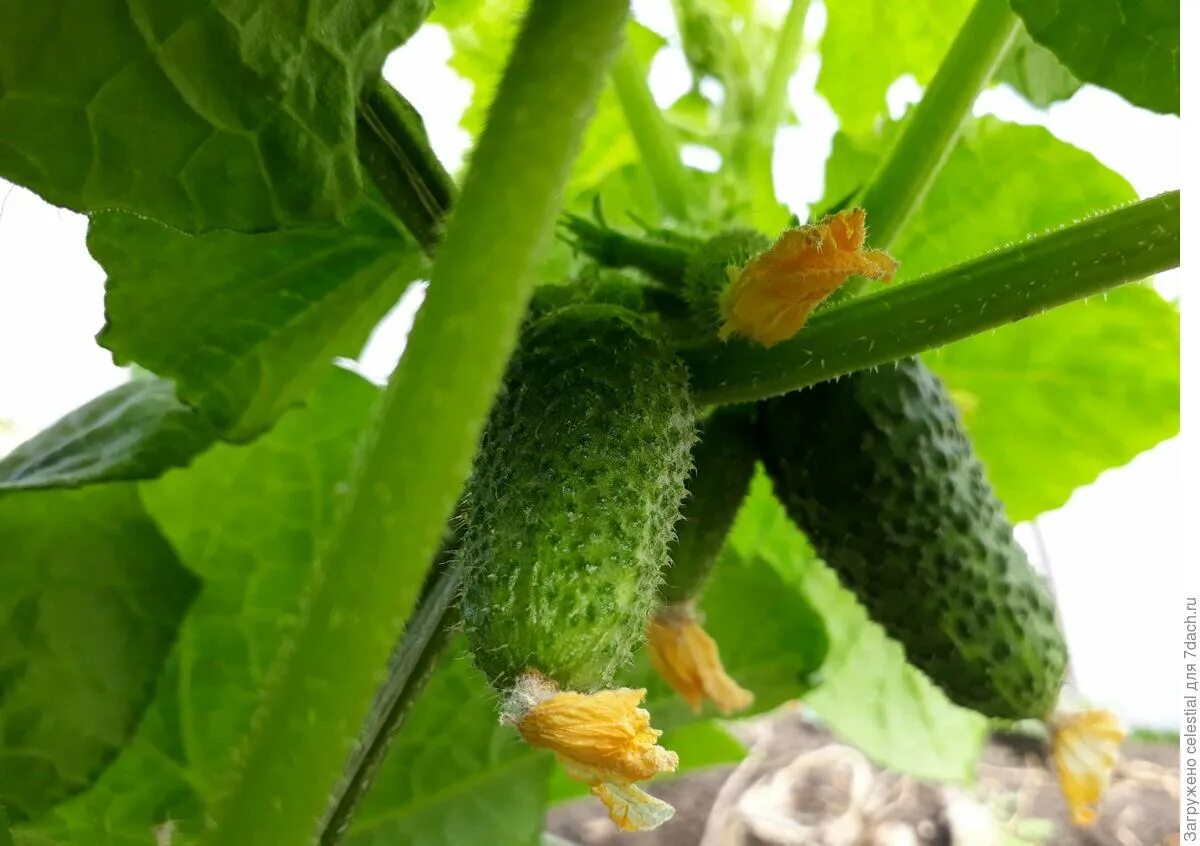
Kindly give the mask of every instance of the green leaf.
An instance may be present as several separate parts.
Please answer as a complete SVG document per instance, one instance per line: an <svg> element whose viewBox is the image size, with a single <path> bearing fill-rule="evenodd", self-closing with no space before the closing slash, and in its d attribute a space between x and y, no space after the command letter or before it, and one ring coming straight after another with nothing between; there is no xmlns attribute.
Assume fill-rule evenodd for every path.
<svg viewBox="0 0 1200 846"><path fill-rule="evenodd" d="M107 392L71 412L0 459L0 490L73 487L101 482L155 478L171 467L184 466L213 443L218 435L206 419L177 399L174 385L166 379L136 379Z"/></svg>
<svg viewBox="0 0 1200 846"><path fill-rule="evenodd" d="M1128 285L1084 302L1075 303L993 333L974 336L926 356L925 361L946 383L1012 521L1026 520L1065 503L1075 488L1091 482L1105 469L1123 465L1140 452L1179 432L1179 388L1180 323L1178 310L1148 286Z"/></svg>
<svg viewBox="0 0 1200 846"><path fill-rule="evenodd" d="M971 7L971 0L921 0L917 2L895 3L888 0L872 0L861 3L826 3L828 20L821 47L821 66L816 89L827 98L840 120L843 131L856 134L869 130L877 118L886 115L885 94L890 85L903 74L912 74L922 86L930 80Z"/></svg>
<svg viewBox="0 0 1200 846"><path fill-rule="evenodd" d="M953 704L922 673L906 662L902 648L871 621L851 593L839 585L837 578L814 554L774 497L768 478L760 471L738 518L733 541L737 547L757 550L790 581L798 581L827 626L830 646L819 684L804 699L836 733L881 764L925 779L970 780L984 742L986 719Z"/></svg>
<svg viewBox="0 0 1200 846"><path fill-rule="evenodd" d="M495 696L460 644L439 668L410 713L372 789L355 818L347 843L351 846L449 846L479 843L519 846L533 842L541 828L547 800L547 781L554 759L523 744L514 729L499 724Z"/></svg>
<svg viewBox="0 0 1200 846"><path fill-rule="evenodd" d="M347 477L353 450L378 396L378 389L351 373L326 367L325 379L307 409L285 418L273 432L247 448L219 445L196 461L193 467L142 486L147 510L156 518L189 568L204 578L204 588L181 630L178 650L181 692L180 707L183 746L192 779L209 794L217 787L229 763L229 754L245 733L274 658L292 624L301 592L339 504L338 487Z"/></svg>
<svg viewBox="0 0 1200 846"><path fill-rule="evenodd" d="M193 236L123 212L94 215L88 238L89 249L108 274L106 298L107 323L99 338L120 364L132 361L177 382L180 400L201 410L228 440L245 440L270 427L282 412L302 399L336 354L356 355L370 330L414 278L425 270L425 260L413 242L399 232L390 216L373 205L363 205L344 228L314 228L256 235L222 232Z"/></svg>
<svg viewBox="0 0 1200 846"><path fill-rule="evenodd" d="M927 357L927 363L943 378L960 406L976 447L1012 519L1021 521L1063 504L1074 488L1092 481L1104 469L1121 464L1178 431L1178 378L1179 324L1177 311L1149 289L1128 287L949 345ZM969 125L893 252L901 261L900 280L913 279L1053 227L1068 223L1131 199L1135 193L1125 180L1086 153L1060 140L1041 127L1017 126L986 117ZM890 130L873 137L852 140L839 134L827 171L828 197L835 197L872 169Z"/></svg>
<svg viewBox="0 0 1200 846"><path fill-rule="evenodd" d="M187 469L172 471L158 481L141 486L144 502L188 568L203 578L203 588L180 627L177 644L148 713L132 742L91 790L61 808L54 822L83 843L145 843L150 827L174 819L183 833L199 832L207 804L223 784L266 683L270 667L293 626L298 604L336 511L358 438L378 400L378 389L349 372L329 367L306 407L286 416L275 429L249 446L216 445Z"/></svg>
<svg viewBox="0 0 1200 846"><path fill-rule="evenodd" d="M357 0L347 3L237 3L232 0L191 0L182 3L145 0L51 0L34 6L20 0L0 0L0 177L29 186L51 202L83 212L123 208L191 232L221 228L258 231L342 220L353 208L362 189L355 144L355 105L361 84L380 69L384 55L414 32L428 12L429 0Z"/></svg>
<svg viewBox="0 0 1200 846"><path fill-rule="evenodd" d="M156 678L196 586L154 523L147 517L132 485L115 485L81 491L25 492L0 495L0 733L0 804L28 817L40 814L65 797L87 786L126 742L149 701Z"/></svg>
<svg viewBox="0 0 1200 846"><path fill-rule="evenodd" d="M1032 38L1052 51L1079 79L1109 88L1134 104L1157 112L1178 114L1180 107L1180 4L1171 0L1109 0L1099 3L1088 0L1010 0L1013 10L1021 16Z"/></svg>
<svg viewBox="0 0 1200 846"><path fill-rule="evenodd" d="M1070 98L1083 84L1052 52L1039 44L1022 28L1001 65L997 70L994 81L1008 83L1034 105L1043 108Z"/></svg>

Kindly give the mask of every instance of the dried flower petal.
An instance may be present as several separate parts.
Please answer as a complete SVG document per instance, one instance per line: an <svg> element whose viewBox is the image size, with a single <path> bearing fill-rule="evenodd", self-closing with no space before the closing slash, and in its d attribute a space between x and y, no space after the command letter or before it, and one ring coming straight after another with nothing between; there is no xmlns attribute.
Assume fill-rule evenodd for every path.
<svg viewBox="0 0 1200 846"><path fill-rule="evenodd" d="M557 690L549 680L535 673L525 673L513 689L504 717L514 724L528 745L552 750L568 775L590 786L593 793L604 802L614 823L627 830L643 830L659 826L675 813L670 805L640 790L632 784L678 767L678 756L656 744L661 732L650 727L650 713L639 707L647 691L622 688L587 694Z"/></svg>
<svg viewBox="0 0 1200 846"><path fill-rule="evenodd" d="M812 310L850 277L858 275L886 281L894 276L898 263L883 251L864 249L866 233L864 209L857 208L839 212L816 223L785 231L771 248L757 256L740 269L729 268L730 284L722 299L722 312L726 320L719 333L723 339L736 332L769 347L792 337L803 327Z"/></svg>
<svg viewBox="0 0 1200 846"><path fill-rule="evenodd" d="M1108 784L1118 756L1119 746L1127 735L1114 715L1101 709L1059 716L1053 724L1052 754L1061 790L1067 801L1074 825L1087 825L1095 820L1097 813L1095 808Z"/></svg>
<svg viewBox="0 0 1200 846"><path fill-rule="evenodd" d="M738 685L725 671L715 642L705 631L689 602L662 607L649 621L647 636L647 645L652 665L674 691L689 703L693 711L700 712L704 698L710 699L721 714L728 714L747 708L754 700L753 694Z"/></svg>

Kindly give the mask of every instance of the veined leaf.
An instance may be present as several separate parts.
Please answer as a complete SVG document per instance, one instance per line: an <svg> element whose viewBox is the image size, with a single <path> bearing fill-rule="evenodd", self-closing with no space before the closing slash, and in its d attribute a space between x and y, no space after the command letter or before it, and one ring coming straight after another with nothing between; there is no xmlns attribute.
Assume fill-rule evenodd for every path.
<svg viewBox="0 0 1200 846"><path fill-rule="evenodd" d="M1178 431L1178 313L1150 289L1129 287L1090 301L1070 304L1052 312L952 344L925 358L944 380L957 402L990 478L1013 520L1024 520L1062 504L1076 487L1091 482L1104 469L1121 464ZM1008 124L988 117L970 124L892 254L901 260L900 280L911 279L1127 201L1135 195L1128 183L1088 154L1061 141L1042 128ZM839 134L827 171L828 197L835 198L871 171L886 140L887 132L854 140Z"/></svg>
<svg viewBox="0 0 1200 846"><path fill-rule="evenodd" d="M193 232L225 228L253 232L343 220L355 206L362 184L355 148L355 106L362 83L381 68L385 54L414 31L428 12L429 0L362 0L330 4L277 0L253 5L224 0L161 2L157 0L52 0L34 5L18 0L2 0L0 10L0 175L34 189L49 201L83 212L123 208Z"/></svg>
<svg viewBox="0 0 1200 846"><path fill-rule="evenodd" d="M300 596L331 523L357 441L379 394L376 388L353 374L329 367L307 407L285 417L275 429L249 446L217 445L189 467L142 486L142 498L187 567L203 578L203 588L180 627L178 641L148 712L135 737L92 789L58 809L53 824L81 844L147 843L151 827L173 820L182 836L200 831L208 801L223 783L266 683L267 675L290 629Z"/></svg>
<svg viewBox="0 0 1200 846"><path fill-rule="evenodd" d="M357 353L370 330L426 265L418 247L397 229L390 215L369 204L362 206L344 228L314 228L256 235L220 231L194 237L125 213L95 215L89 231L89 248L108 273L106 296L107 324L99 338L120 363L133 361L177 383L180 400L201 410L227 440L245 440L269 428L283 411L301 400L335 355Z"/></svg>
<svg viewBox="0 0 1200 846"><path fill-rule="evenodd" d="M1029 33L1035 40L1049 49L1080 79L1111 89L1132 103L1158 112L1179 114L1180 104L1180 4L1171 0L1058 0L1049 3L1042 0L1010 0L1012 7L1023 19Z"/></svg>
<svg viewBox="0 0 1200 846"><path fill-rule="evenodd" d="M144 511L135 488L129 485L113 485L81 491L25 492L0 494L0 806L33 817L90 783L126 743L146 708L181 617L195 593L196 581L183 569L170 545Z"/></svg>
<svg viewBox="0 0 1200 846"><path fill-rule="evenodd" d="M0 459L0 490L71 487L101 482L153 478L171 467L185 465L217 439L217 432L203 415L178 400L173 383L159 378L136 379L109 391L73 411Z"/></svg>

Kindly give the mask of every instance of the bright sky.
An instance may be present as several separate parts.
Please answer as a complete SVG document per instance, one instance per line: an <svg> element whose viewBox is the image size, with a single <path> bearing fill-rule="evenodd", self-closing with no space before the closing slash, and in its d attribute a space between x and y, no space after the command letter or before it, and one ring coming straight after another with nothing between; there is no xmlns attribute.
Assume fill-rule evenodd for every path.
<svg viewBox="0 0 1200 846"><path fill-rule="evenodd" d="M1084 698L1116 710L1132 726L1175 727L1178 620L1162 611L1175 606L1181 562L1181 447L1175 438L1076 492L1066 506L1038 519L1048 561L1040 554L1031 525L1018 526L1018 536L1035 562L1052 576L1073 658L1073 673ZM85 218L53 207L29 192L0 181L0 363L0 455L74 407L127 378L93 339L103 322L103 274L84 248ZM1134 108L1107 91L1089 87L1045 112L1034 109L1006 88L984 93L975 110L1018 122L1042 124L1128 178L1143 197L1179 186L1180 121ZM453 169L461 162L470 140L456 125L472 89L445 65L451 48L443 30L427 27L389 59L386 73L422 111L435 149ZM836 116L814 89L820 60L809 52L789 86L790 101L803 124L781 131L776 178L779 195L796 209L822 196L822 167L837 126ZM372 336L358 367L377 382L385 379L399 356L423 291L416 285ZM689 87L688 71L678 48L662 50L652 67L651 82L656 98L665 105ZM639 18L664 34L674 34L668 3L634 2ZM889 92L889 105L896 114L920 95L914 80L900 79ZM816 43L824 24L824 8L815 2L805 28L810 47ZM1179 273L1160 276L1158 289L1171 299L1178 295ZM698 168L713 164L705 150L687 150L684 157Z"/></svg>

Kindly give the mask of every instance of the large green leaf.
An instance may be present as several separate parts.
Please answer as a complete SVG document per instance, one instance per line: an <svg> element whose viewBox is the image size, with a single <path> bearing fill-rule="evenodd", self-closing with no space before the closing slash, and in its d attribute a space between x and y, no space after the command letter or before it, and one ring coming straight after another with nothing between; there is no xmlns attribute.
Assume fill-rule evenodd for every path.
<svg viewBox="0 0 1200 846"><path fill-rule="evenodd" d="M339 3L290 2L240 3L230 0L53 0L32 4L19 0L0 0L0 175L34 189L51 202L80 211L127 209L193 232L221 228L256 231L340 220L353 209L362 185L355 148L355 108L359 88L381 66L385 53L413 33L428 12L429 0L355 0Z"/></svg>
<svg viewBox="0 0 1200 846"><path fill-rule="evenodd" d="M373 205L363 205L345 227L314 228L255 235L225 232L193 236L126 213L96 214L89 230L88 247L108 273L106 300L107 324L99 338L121 364L132 361L177 382L180 400L201 409L228 440L243 440L266 430L285 409L302 399L336 354L355 355L371 329L426 264L415 244L398 230L390 216Z"/></svg>
<svg viewBox="0 0 1200 846"><path fill-rule="evenodd" d="M885 94L890 85L903 74L912 74L921 85L927 83L938 66L970 9L971 0L921 0L899 3L888 0L869 0L857 3L837 2L826 4L828 20L821 47L821 67L816 89L828 99L846 132L859 133L869 130L877 118L886 115Z"/></svg>
<svg viewBox="0 0 1200 846"><path fill-rule="evenodd" d="M1132 288L1076 304L948 346L926 358L955 396L989 476L1014 520L1027 519L1062 504L1076 487L1091 482L1102 470L1125 462L1178 430L1178 313L1149 289ZM900 280L911 279L1132 199L1135 195L1126 181L1087 154L1038 127L1013 125L989 118L971 123L893 252L901 261ZM891 128L855 139L839 134L827 170L827 196L840 198L871 173Z"/></svg>
<svg viewBox="0 0 1200 846"><path fill-rule="evenodd" d="M1084 84L1063 65L1053 53L1033 40L1023 28L996 72L994 81L1008 83L1034 105L1045 108L1056 102L1068 99Z"/></svg>
<svg viewBox="0 0 1200 846"><path fill-rule="evenodd" d="M356 817L347 842L353 846L450 846L480 843L515 846L532 843L540 830L547 799L547 779L554 759L523 744L512 728L498 724L496 698L465 652L457 648L436 672L409 715L373 787Z"/></svg>
<svg viewBox="0 0 1200 846"><path fill-rule="evenodd" d="M853 595L840 586L835 575L817 559L774 496L767 478L761 472L756 478L733 531L732 544L737 549L765 557L788 581L799 581L808 599L820 612L827 627L830 646L819 684L804 699L834 732L883 765L924 778L969 780L981 751L986 728L985 718L955 705L919 671L906 662L902 648L869 619Z"/></svg>
<svg viewBox="0 0 1200 846"><path fill-rule="evenodd" d="M174 819L183 834L200 830L205 805L226 780L236 751L249 725L273 663L288 634L318 550L330 527L358 439L379 396L376 388L353 374L330 367L305 408L286 416L276 428L250 446L217 445L189 467L142 486L143 499L188 568L203 577L203 588L180 628L178 642L148 714L132 742L91 790L59 809L57 827L82 844L145 843L149 827Z"/></svg>
<svg viewBox="0 0 1200 846"><path fill-rule="evenodd" d="M154 478L169 468L185 465L216 440L217 433L207 419L178 400L173 382L155 378L136 379L109 391L74 410L0 460L0 490L71 487L101 482Z"/></svg>
<svg viewBox="0 0 1200 846"><path fill-rule="evenodd" d="M994 333L978 335L926 356L925 361L947 384L1012 521L1025 520L1065 503L1075 488L1093 481L1103 470L1124 464L1138 453L1179 432L1179 312L1147 285L1129 285L1095 299L1066 306Z"/></svg>
<svg viewBox="0 0 1200 846"><path fill-rule="evenodd" d="M1178 114L1180 106L1180 4L1173 0L1010 0L1012 7L1022 18L1032 38L1050 49L1080 79L1109 88L1136 105L1160 112Z"/></svg>
<svg viewBox="0 0 1200 846"><path fill-rule="evenodd" d="M82 491L24 492L0 495L0 805L21 814L33 816L89 784L127 741L150 699L153 686L196 585L154 523L146 516L134 486L114 485Z"/></svg>

